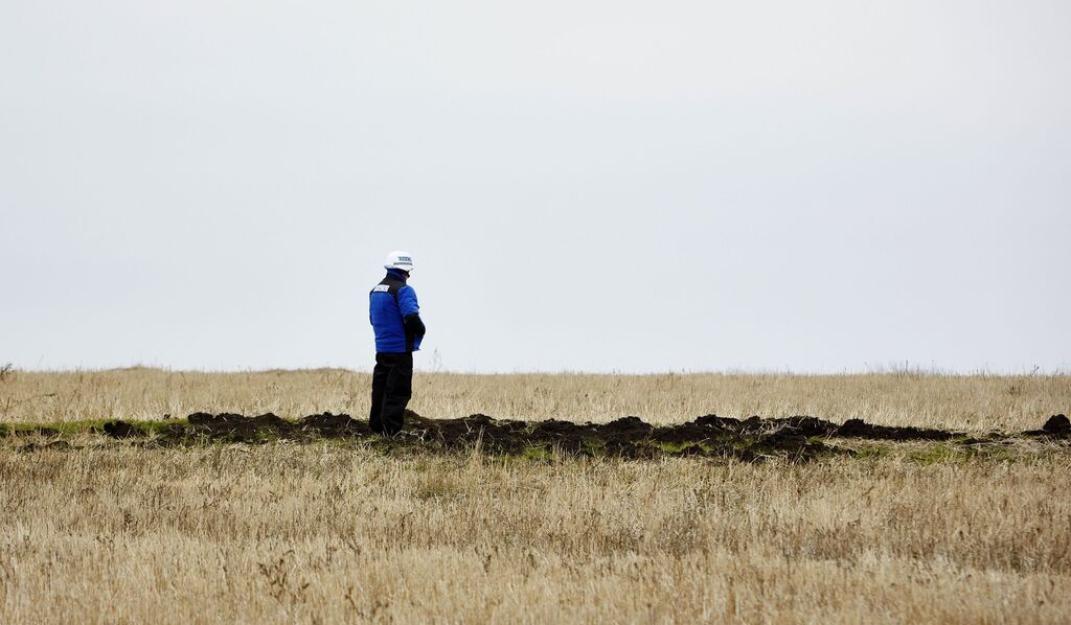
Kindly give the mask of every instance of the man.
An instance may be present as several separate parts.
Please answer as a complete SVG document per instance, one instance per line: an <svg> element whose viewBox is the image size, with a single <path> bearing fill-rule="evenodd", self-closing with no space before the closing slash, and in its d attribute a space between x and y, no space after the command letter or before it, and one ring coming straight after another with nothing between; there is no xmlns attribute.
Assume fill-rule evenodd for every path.
<svg viewBox="0 0 1071 625"><path fill-rule="evenodd" d="M419 315L419 307L415 291L406 283L413 269L412 257L407 251L392 251L387 257L385 264L387 275L370 293L370 320L374 329L376 348L376 363L373 374L371 406L369 424L374 432L391 437L402 429L404 418L404 412L410 398L413 369L413 352L418 350L425 332L425 327Z"/></svg>

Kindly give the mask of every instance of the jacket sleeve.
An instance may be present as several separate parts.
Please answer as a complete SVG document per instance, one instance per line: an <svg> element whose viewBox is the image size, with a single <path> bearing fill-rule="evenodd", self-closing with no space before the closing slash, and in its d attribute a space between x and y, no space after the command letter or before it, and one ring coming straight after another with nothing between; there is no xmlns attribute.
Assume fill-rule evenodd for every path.
<svg viewBox="0 0 1071 625"><path fill-rule="evenodd" d="M406 338L407 350L418 348L420 341L426 333L426 328L419 315L419 307L414 289L407 286L401 289L398 294L398 303L402 315Z"/></svg>
<svg viewBox="0 0 1071 625"><path fill-rule="evenodd" d="M418 315L420 311L415 290L411 287L406 285L399 290L397 296L398 303L402 317L405 318L411 315Z"/></svg>

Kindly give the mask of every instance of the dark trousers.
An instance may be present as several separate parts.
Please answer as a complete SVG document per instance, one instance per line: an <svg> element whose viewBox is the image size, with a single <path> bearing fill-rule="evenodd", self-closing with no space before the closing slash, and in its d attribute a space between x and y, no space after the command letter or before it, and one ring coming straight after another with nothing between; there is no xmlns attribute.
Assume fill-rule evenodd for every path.
<svg viewBox="0 0 1071 625"><path fill-rule="evenodd" d="M413 371L413 356L411 352L404 353L376 353L376 366L373 372L371 405L369 424L372 431L390 436L396 434L403 426L405 409L411 397L411 387Z"/></svg>

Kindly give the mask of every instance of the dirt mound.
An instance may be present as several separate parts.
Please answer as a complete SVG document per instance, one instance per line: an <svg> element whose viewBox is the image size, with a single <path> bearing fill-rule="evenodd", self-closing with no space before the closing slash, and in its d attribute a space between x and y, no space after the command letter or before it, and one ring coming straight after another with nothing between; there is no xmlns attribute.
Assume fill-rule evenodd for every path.
<svg viewBox="0 0 1071 625"><path fill-rule="evenodd" d="M166 428L161 437L165 440L177 438L202 437L213 439L222 439L233 442L254 442L276 438L294 438L367 436L372 434L366 421L353 420L349 415L326 412L307 416L295 422L284 419L272 413L267 413L251 418L236 414L226 413L215 415L199 412L188 416L188 428Z"/></svg>
<svg viewBox="0 0 1071 625"><path fill-rule="evenodd" d="M953 441L967 445L1007 440L1008 435L995 433L982 439L969 438L958 432L935 429L875 425L856 418L840 424L809 416L739 419L705 415L683 424L654 426L633 415L605 423L585 423L552 419L536 422L496 419L482 413L455 419L429 419L407 410L405 429L397 436L387 439L372 433L366 421L327 412L293 421L268 413L253 417L230 413L192 413L186 420L153 428L152 443L163 445L194 444L217 441L255 443L281 439L308 440L327 438L357 439L386 449L471 450L478 448L487 453L543 458L559 454L637 458L690 455L758 460L771 456L804 460L834 453L850 453L829 444L832 439L869 439L887 441ZM1016 436L1071 440L1071 424L1063 414L1051 417L1041 429L1024 432ZM118 439L149 437L150 433L134 422L112 421L103 424L103 434Z"/></svg>
<svg viewBox="0 0 1071 625"><path fill-rule="evenodd" d="M849 419L842 425L832 432L830 435L845 438L864 438L881 440L904 441L945 441L961 435L962 433L941 430L910 427L898 427L869 424L860 419Z"/></svg>
<svg viewBox="0 0 1071 625"><path fill-rule="evenodd" d="M366 421L359 421L352 419L349 415L341 414L336 415L329 412L306 416L299 422L302 429L306 431L314 431L324 436L355 434L372 434Z"/></svg>
<svg viewBox="0 0 1071 625"><path fill-rule="evenodd" d="M199 412L190 415L187 419L188 426L184 429L176 425L163 432L163 437L201 437L211 439L221 439L237 442L252 442L287 436L300 426L295 423L285 420L272 413L266 413L252 418L232 413L213 414Z"/></svg>
<svg viewBox="0 0 1071 625"><path fill-rule="evenodd" d="M1057 414L1050 416L1041 429L1024 432L1025 435L1037 437L1063 439L1071 439L1071 422L1065 414Z"/></svg>
<svg viewBox="0 0 1071 625"><path fill-rule="evenodd" d="M119 420L115 420L104 423L103 428L104 433L113 438L129 438L141 435L141 432L135 427L129 423Z"/></svg>
<svg viewBox="0 0 1071 625"><path fill-rule="evenodd" d="M755 416L742 420L711 415L705 415L683 425L660 428L671 440L713 432L728 433L744 436L751 435L771 436L775 434L782 438L786 436L855 438L901 441L943 441L962 435L956 432L912 427L899 427L870 424L860 419L851 419L841 424L809 416L795 416L784 418L762 418Z"/></svg>
<svg viewBox="0 0 1071 625"><path fill-rule="evenodd" d="M626 416L610 422L606 424L601 428L603 432L609 436L634 441L649 437L654 428L636 416Z"/></svg>
<svg viewBox="0 0 1071 625"><path fill-rule="evenodd" d="M1047 420L1042 429L1048 434L1057 435L1066 435L1071 434L1071 420L1066 416L1062 414L1052 416Z"/></svg>

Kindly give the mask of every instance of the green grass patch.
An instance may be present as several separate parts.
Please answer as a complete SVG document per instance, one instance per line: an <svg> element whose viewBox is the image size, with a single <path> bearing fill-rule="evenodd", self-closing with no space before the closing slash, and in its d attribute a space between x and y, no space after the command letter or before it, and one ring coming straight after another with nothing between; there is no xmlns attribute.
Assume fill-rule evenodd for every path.
<svg viewBox="0 0 1071 625"><path fill-rule="evenodd" d="M866 443L861 445L847 447L853 454L856 459L867 460L875 460L889 458L893 453L892 445L872 443Z"/></svg>
<svg viewBox="0 0 1071 625"><path fill-rule="evenodd" d="M80 420L49 422L32 422L6 423L0 424L0 436L41 434L50 436L69 437L83 434L104 433L104 424L115 419L86 419ZM168 420L123 420L137 430L140 435L153 435L160 431L175 425L187 425L187 419L172 419Z"/></svg>
<svg viewBox="0 0 1071 625"><path fill-rule="evenodd" d="M907 459L916 463L926 465L932 464L959 463L966 462L977 455L973 449L950 445L945 443L938 443L908 452Z"/></svg>
<svg viewBox="0 0 1071 625"><path fill-rule="evenodd" d="M546 445L529 445L521 452L520 457L528 460L549 461L554 459L555 455Z"/></svg>
<svg viewBox="0 0 1071 625"><path fill-rule="evenodd" d="M586 438L581 441L581 448L583 453L594 457L598 457L606 455L606 441L597 439Z"/></svg>
<svg viewBox="0 0 1071 625"><path fill-rule="evenodd" d="M655 441L651 443L658 449L667 454L675 455L680 454L691 448L698 448L707 451L700 443L691 441L683 442L669 442Z"/></svg>
<svg viewBox="0 0 1071 625"><path fill-rule="evenodd" d="M989 462L1014 462L1032 459L1052 451L1043 449L1026 450L1013 448L1001 445L983 445L977 446L960 445L949 443L937 443L923 448L910 450L905 455L906 459L924 465L946 463L963 463L977 460Z"/></svg>

